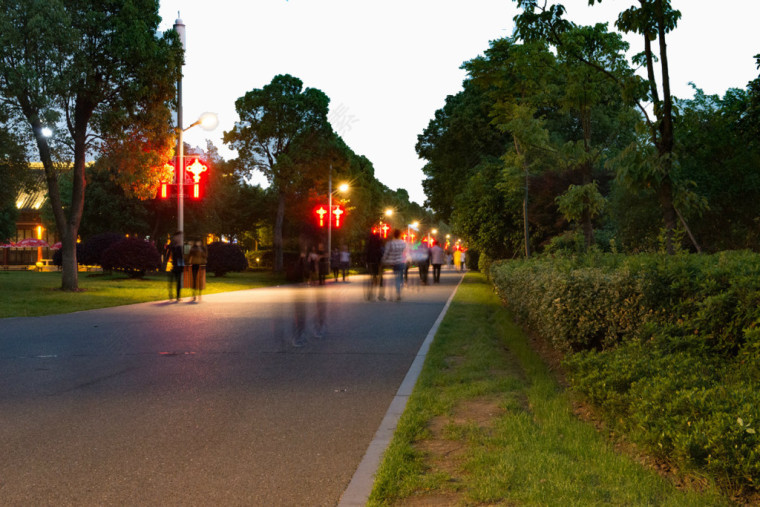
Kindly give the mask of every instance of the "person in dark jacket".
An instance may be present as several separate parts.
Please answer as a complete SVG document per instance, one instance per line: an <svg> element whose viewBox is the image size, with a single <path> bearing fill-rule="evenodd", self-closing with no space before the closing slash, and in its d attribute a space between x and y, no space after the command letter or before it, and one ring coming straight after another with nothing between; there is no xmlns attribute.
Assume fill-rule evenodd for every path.
<svg viewBox="0 0 760 507"><path fill-rule="evenodd" d="M367 300L373 300L377 288L377 296L380 300L384 298L382 280L382 268L381 263L383 255L383 242L378 234L371 233L367 240L366 251L366 256L367 268L369 276L369 283L366 294Z"/></svg>
<svg viewBox="0 0 760 507"><path fill-rule="evenodd" d="M168 260L171 260L172 264L172 268L170 275L170 300L174 300L171 289L176 283L176 301L181 302L181 294L183 277L184 265L185 267L182 239L182 231L176 231L172 237L171 243L168 248Z"/></svg>

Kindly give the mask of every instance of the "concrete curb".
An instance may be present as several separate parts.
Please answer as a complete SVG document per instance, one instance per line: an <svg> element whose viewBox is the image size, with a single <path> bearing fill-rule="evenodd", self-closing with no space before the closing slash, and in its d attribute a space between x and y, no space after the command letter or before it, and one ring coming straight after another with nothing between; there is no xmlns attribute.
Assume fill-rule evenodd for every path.
<svg viewBox="0 0 760 507"><path fill-rule="evenodd" d="M399 420L405 409L408 399L411 394L422 369L427 353L441 323L464 277L462 276L456 286L422 344L410 368L402 382L364 456L339 502L337 507L350 507L366 505L374 483L374 478L384 453L393 438Z"/></svg>

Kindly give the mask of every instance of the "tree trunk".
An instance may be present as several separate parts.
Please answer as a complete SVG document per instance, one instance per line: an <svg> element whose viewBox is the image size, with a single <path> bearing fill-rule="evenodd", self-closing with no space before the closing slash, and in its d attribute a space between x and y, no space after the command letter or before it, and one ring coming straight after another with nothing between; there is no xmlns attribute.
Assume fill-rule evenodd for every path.
<svg viewBox="0 0 760 507"><path fill-rule="evenodd" d="M667 177L661 184L658 190L658 196L663 215L665 230L666 251L669 256L675 254L674 237L674 233L676 226L676 216L673 204L672 185Z"/></svg>
<svg viewBox="0 0 760 507"><path fill-rule="evenodd" d="M581 220L585 243L585 247L587 251L589 250L594 243L594 239L593 226L590 213L588 207L582 211L582 220Z"/></svg>
<svg viewBox="0 0 760 507"><path fill-rule="evenodd" d="M62 290L73 291L78 290L78 266L76 254L76 231L73 231L67 227L65 231L62 231L62 246L61 250L62 254Z"/></svg>
<svg viewBox="0 0 760 507"><path fill-rule="evenodd" d="M274 271L279 273L283 271L283 229L285 205L285 196L284 192L280 192L278 198L278 203L273 234L274 260Z"/></svg>
<svg viewBox="0 0 760 507"><path fill-rule="evenodd" d="M528 211L529 187L529 174L526 166L525 171L525 189L523 205L524 225L525 251L526 258L530 258L530 239L529 234Z"/></svg>
<svg viewBox="0 0 760 507"><path fill-rule="evenodd" d="M582 184L585 185L591 184L593 180L593 165L590 159L591 149L592 124L591 121L591 109L585 103L581 108L580 114L584 136L584 149L586 157L581 167L582 173ZM589 208L590 203L583 210L581 223L585 241L585 248L587 252L594 243L593 225L591 214Z"/></svg>
<svg viewBox="0 0 760 507"><path fill-rule="evenodd" d="M523 204L524 237L525 257L530 258L530 251L528 215L529 189L529 170L526 162L523 159L523 167L525 175L524 197ZM520 157L521 155L518 140L513 135L513 140L516 154Z"/></svg>
<svg viewBox="0 0 760 507"><path fill-rule="evenodd" d="M41 133L42 125L35 114L25 112L30 119L30 123L35 134L35 139L43 166L48 190L48 197L53 213L57 229L61 235L62 273L62 290L74 291L78 289L78 272L76 256L76 244L78 225L72 230L66 216L60 194L57 173L53 163L51 152L46 138ZM84 165L84 157L82 157L82 174ZM76 164L74 170L76 182Z"/></svg>
<svg viewBox="0 0 760 507"><path fill-rule="evenodd" d="M62 232L62 290L71 291L78 291L78 265L76 251L76 245L78 233L84 206L86 180L85 176L86 156L86 137L87 123L90 114L86 108L80 106L78 101L76 109L74 124L75 128L72 134L74 142L74 156L72 172L72 188L71 203L68 216L64 218L64 227L60 228ZM64 215L63 210L60 215Z"/></svg>

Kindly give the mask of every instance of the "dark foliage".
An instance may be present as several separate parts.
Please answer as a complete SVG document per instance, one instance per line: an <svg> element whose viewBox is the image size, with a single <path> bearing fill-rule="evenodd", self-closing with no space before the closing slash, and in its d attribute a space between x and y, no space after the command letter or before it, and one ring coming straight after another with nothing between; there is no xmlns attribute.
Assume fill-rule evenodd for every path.
<svg viewBox="0 0 760 507"><path fill-rule="evenodd" d="M248 266L246 258L240 246L236 244L225 243L221 242L215 242L208 245L208 255L207 272L213 272L216 277L224 276L227 272L236 272L245 271Z"/></svg>
<svg viewBox="0 0 760 507"><path fill-rule="evenodd" d="M146 272L158 270L161 264L160 254L154 245L143 240L135 238L125 238L118 242L113 244L103 253L102 262L103 270L123 271L131 277L139 278L143 276Z"/></svg>
<svg viewBox="0 0 760 507"><path fill-rule="evenodd" d="M112 245L124 239L124 235L117 233L108 232L97 234L91 237L84 242L80 252L76 253L79 264L88 265L102 265L103 254Z"/></svg>

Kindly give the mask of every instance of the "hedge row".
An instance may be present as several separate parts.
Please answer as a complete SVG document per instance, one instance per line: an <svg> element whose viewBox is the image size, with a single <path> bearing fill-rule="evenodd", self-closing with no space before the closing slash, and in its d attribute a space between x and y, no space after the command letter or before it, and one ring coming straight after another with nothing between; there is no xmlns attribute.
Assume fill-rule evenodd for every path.
<svg viewBox="0 0 760 507"><path fill-rule="evenodd" d="M709 256L632 256L596 254L569 258L546 257L527 261L503 261L492 265L491 273L495 286L517 317L526 325L552 341L557 348L567 353L566 361L574 387L601 408L610 423L653 452L680 465L707 471L729 489L755 488L760 478L760 263L760 255L748 252L726 252Z"/></svg>
<svg viewBox="0 0 760 507"><path fill-rule="evenodd" d="M129 277L142 277L147 273L158 271L161 267L161 255L153 244L137 238L126 238L122 235L114 233L104 233L92 237L83 244L77 244L77 260L80 265L100 265L105 271L118 271L126 273ZM207 246L208 257L206 271L222 277L227 273L245 271L248 267L248 262L244 253L239 245L219 242L214 242ZM58 266L62 265L62 253L60 249L54 253L54 264Z"/></svg>

